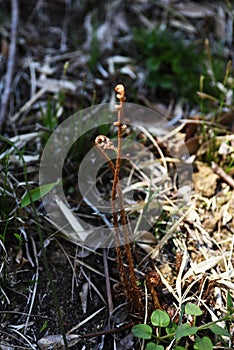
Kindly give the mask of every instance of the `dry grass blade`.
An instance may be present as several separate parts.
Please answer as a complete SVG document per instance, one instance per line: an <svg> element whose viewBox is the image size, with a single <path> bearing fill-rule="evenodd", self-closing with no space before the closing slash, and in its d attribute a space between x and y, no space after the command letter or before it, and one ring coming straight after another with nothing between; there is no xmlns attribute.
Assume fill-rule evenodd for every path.
<svg viewBox="0 0 234 350"><path fill-rule="evenodd" d="M95 312L85 319L79 323L74 327L67 332L67 334L71 334L72 333L83 325L88 322L98 314L103 311L106 307L107 306L103 307Z"/></svg>
<svg viewBox="0 0 234 350"><path fill-rule="evenodd" d="M15 153L16 148L21 149L29 142L36 139L36 138L41 136L43 134L40 132L30 132L32 133L18 135L8 139L8 141L14 145L5 151L0 153L0 160L7 156Z"/></svg>
<svg viewBox="0 0 234 350"><path fill-rule="evenodd" d="M160 270L158 269L156 265L154 265L155 269L159 275L162 281L162 282L170 293L171 293L177 302L180 303L180 300L177 294L174 290L173 288L164 277Z"/></svg>
<svg viewBox="0 0 234 350"><path fill-rule="evenodd" d="M87 285L92 287L103 302L105 305L106 303L106 302L101 293L95 285L90 279L84 271L82 268L82 273L85 277L87 281ZM59 246L61 250L62 250L68 261L69 265L70 265L73 272L73 276L77 275L76 274L76 272L74 268L70 258L62 245L57 239L56 242ZM87 307L87 294L84 293L86 292L82 289L83 291L82 296L81 294L82 304L82 308L84 313L86 313ZM81 288L86 288L87 287L83 287ZM87 292L88 294L88 290L87 288ZM73 300L73 295L72 298ZM76 258L75 259L76 261Z"/></svg>
<svg viewBox="0 0 234 350"><path fill-rule="evenodd" d="M139 125L138 126L139 130L141 130L149 139L155 147L158 152L160 156L164 167L167 172L167 165L164 154L163 153L161 149L153 136L143 127Z"/></svg>
<svg viewBox="0 0 234 350"><path fill-rule="evenodd" d="M33 308L36 296L38 284L39 278L39 264L35 241L34 241L33 237L31 237L31 241L32 243L34 256L36 268L36 271L33 277L32 276L32 281L34 284L33 291L30 299L30 305L27 317L25 324L24 330L24 334L27 334L28 326L31 315Z"/></svg>
<svg viewBox="0 0 234 350"><path fill-rule="evenodd" d="M94 273L99 275L103 277L104 278L105 278L105 274L94 268L88 264L81 260L77 258L76 257L76 262L77 262L81 265L85 267L94 272ZM119 283L119 281L113 278L110 278L111 281L115 283Z"/></svg>
<svg viewBox="0 0 234 350"><path fill-rule="evenodd" d="M26 112L32 107L34 103L38 100L45 94L47 90L45 88L41 88L30 100L25 103L25 105L21 107L19 111L13 116L12 115L11 120L12 122L16 122L21 115L25 112Z"/></svg>
<svg viewBox="0 0 234 350"><path fill-rule="evenodd" d="M82 269L82 273L85 277L88 282L88 283L94 290L106 306L106 304L107 304L105 299L104 298L102 294L95 285L84 271L84 269Z"/></svg>
<svg viewBox="0 0 234 350"><path fill-rule="evenodd" d="M226 256L230 255L227 253L224 254L219 256L215 256L207 259L201 262L196 264L191 262L191 267L186 273L183 278L183 280L187 279L193 275L196 274L203 274L214 267L219 263L225 259L225 255Z"/></svg>
<svg viewBox="0 0 234 350"><path fill-rule="evenodd" d="M68 222L71 226L75 233L71 234L75 237L75 242L77 239L81 241L81 242L85 242L89 235L89 233L82 227L77 219L67 207L60 199L56 198L55 199L55 200L57 204L63 215L64 215Z"/></svg>
<svg viewBox="0 0 234 350"><path fill-rule="evenodd" d="M190 207L185 213L181 215L181 217L177 220L163 237L155 248L151 254L151 258L154 259L157 257L161 249L171 237L175 234L176 230L183 221L189 214L194 208L192 207Z"/></svg>
<svg viewBox="0 0 234 350"><path fill-rule="evenodd" d="M24 341L24 342L30 346L30 349L35 350L37 349L35 345L33 345L31 341L23 334L17 329L14 328L14 326L12 326L9 328L19 336L20 339L21 337Z"/></svg>

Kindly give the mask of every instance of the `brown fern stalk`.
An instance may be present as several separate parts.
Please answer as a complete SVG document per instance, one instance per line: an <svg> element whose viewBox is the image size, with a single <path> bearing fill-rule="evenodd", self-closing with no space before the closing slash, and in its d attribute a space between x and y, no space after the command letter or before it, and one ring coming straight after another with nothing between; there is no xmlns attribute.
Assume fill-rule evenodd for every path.
<svg viewBox="0 0 234 350"><path fill-rule="evenodd" d="M122 142L122 133L126 126L122 123L123 111L123 107L125 99L125 90L123 85L121 83L115 87L118 96L116 96L119 100L119 104L116 104L116 108L118 112L118 121L113 124L118 127L118 140L116 162L113 185L112 188L112 210L114 221L114 227L118 229L118 222L116 210L116 197L117 191L119 196L120 214L122 228L124 233L124 241L126 257L128 265L129 281L125 285L128 298L131 302L132 308L141 313L143 309L143 306L141 298L141 293L137 284L134 269L134 265L132 256L131 247L129 241L129 230L124 207L124 202L123 195L121 187L119 180L119 174L121 166ZM116 247L117 255L121 252L120 247Z"/></svg>
<svg viewBox="0 0 234 350"><path fill-rule="evenodd" d="M111 141L105 135L100 135L96 138L95 143L103 157L106 159L114 177L112 188L111 201L112 207L113 223L115 234L115 244L116 248L117 262L121 280L126 290L126 295L131 304L133 310L141 314L144 309L141 297L142 297L139 287L138 287L134 269L134 264L131 249L129 238L130 233L128 224L124 207L124 200L121 185L119 179L119 174L121 167L122 141L122 133L126 126L122 123L123 113L123 107L125 99L125 91L123 85L119 84L115 88L119 102L115 107L116 107L118 114L118 121L112 124L118 127L118 141L117 148L115 148ZM123 233L125 252L128 267L125 270L124 266L121 248L120 233L117 210L117 193L118 195L118 202L120 209L120 216ZM114 164L106 152L106 150L114 150L116 153L116 163Z"/></svg>
<svg viewBox="0 0 234 350"><path fill-rule="evenodd" d="M118 218L115 205L112 200L112 212L114 224L115 236L114 234L115 240L116 251L117 259L117 263L119 271L121 282L122 282L124 286L128 286L128 280L124 267L123 259L122 256L120 246L121 245L120 240L118 222ZM106 152L106 150L112 150L117 151L116 149L110 141L105 135L99 135L95 140L95 144L98 148L99 151L106 160L110 169L111 169L114 177L115 174L115 166L114 164ZM119 183L116 184L119 185Z"/></svg>

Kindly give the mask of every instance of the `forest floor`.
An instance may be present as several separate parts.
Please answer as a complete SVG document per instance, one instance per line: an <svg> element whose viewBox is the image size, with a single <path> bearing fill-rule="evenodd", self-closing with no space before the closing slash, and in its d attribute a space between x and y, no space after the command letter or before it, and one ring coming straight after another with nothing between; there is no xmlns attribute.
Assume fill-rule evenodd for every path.
<svg viewBox="0 0 234 350"><path fill-rule="evenodd" d="M140 322L150 324L150 317L155 307L164 310L177 327L181 323L195 324L195 318L185 313L185 304L189 302L198 306L202 311L196 322L198 327L228 316L227 320L219 323L220 328L215 331L208 328L195 335L191 333L181 338L170 338L149 349L202 349L199 340L208 337L213 345L205 349L233 349L234 326L229 317L233 313L234 283L234 122L233 29L234 9L230 1L141 1L115 1L37 0L13 0L0 2L1 76L0 88L2 95L0 126L0 350L29 349L55 349L110 350L145 349L148 342L133 335L131 328ZM101 205L110 201L113 177L104 160L96 174L94 191L93 173L100 159L93 150L95 137L102 134L116 141L116 131L112 124L118 116L113 107L116 100L115 84L124 84L126 93L125 129L121 177L126 211L129 222L140 219L139 227L131 238L131 250L137 282L144 306L142 315L126 292L116 258L117 251L111 241L107 244L98 235L99 229L113 226L112 212L101 211ZM124 244L120 249L128 279L130 274ZM83 176L77 180L78 169L87 158L91 162L84 165ZM67 142L66 120L71 127L71 142ZM91 197L82 194L81 187L91 193ZM62 174L63 187L56 176ZM62 187L65 197L58 198ZM66 333L67 346L62 345ZM12 76L9 71L13 62Z"/></svg>

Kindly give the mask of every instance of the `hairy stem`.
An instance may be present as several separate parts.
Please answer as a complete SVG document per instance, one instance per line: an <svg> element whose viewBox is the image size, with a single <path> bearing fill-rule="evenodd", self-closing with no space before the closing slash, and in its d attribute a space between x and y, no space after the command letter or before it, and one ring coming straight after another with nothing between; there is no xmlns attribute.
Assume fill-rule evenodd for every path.
<svg viewBox="0 0 234 350"><path fill-rule="evenodd" d="M131 304L133 310L141 314L144 309L142 301L142 295L137 283L135 275L134 266L129 237L130 233L124 206L124 199L119 177L121 166L122 144L122 133L126 126L122 123L123 113L123 108L125 97L124 85L117 85L115 89L117 92L117 96L119 103L115 105L118 115L118 120L114 124L118 129L118 137L117 148L115 148L111 141L104 135L100 135L96 138L95 143L101 153L106 160L112 172L114 177L111 196L111 203L115 236L115 244L116 248L117 262L121 280L126 290L126 295ZM114 164L106 152L106 150L114 150L116 153L116 162ZM124 266L122 252L120 246L124 244L125 253L128 267L125 270ZM120 229L118 219L118 211L120 214L121 227L123 231L123 243L120 238ZM118 201L117 198L117 193L118 195Z"/></svg>
<svg viewBox="0 0 234 350"><path fill-rule="evenodd" d="M124 205L124 200L122 191L121 186L119 180L119 174L121 166L122 140L122 133L124 126L122 122L123 112L123 108L125 97L125 93L123 85L117 85L115 89L117 92L117 98L119 99L119 103L116 107L118 114L118 121L114 125L118 127L118 140L116 162L113 185L112 188L112 210L114 221L114 227L118 230L118 223L116 209L116 196L118 192L119 199L120 213L121 223L124 235L124 243L127 262L128 263L129 279L125 285L128 297L132 304L132 308L139 312L143 311L143 306L141 298L141 294L139 288L138 288L134 270L134 266L130 244L129 239L129 234L130 234L125 212ZM120 247L116 246L117 256L120 251Z"/></svg>

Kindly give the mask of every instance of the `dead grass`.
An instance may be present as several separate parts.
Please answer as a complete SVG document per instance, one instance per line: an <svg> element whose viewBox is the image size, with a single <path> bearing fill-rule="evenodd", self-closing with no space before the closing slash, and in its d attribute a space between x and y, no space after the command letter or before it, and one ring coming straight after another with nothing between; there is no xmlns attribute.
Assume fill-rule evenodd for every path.
<svg viewBox="0 0 234 350"><path fill-rule="evenodd" d="M233 7L230 3L176 1L152 3L133 1L92 2L58 1L56 7L50 0L20 3L19 22L13 76L7 75L7 65L12 58L10 54L10 29L12 20L8 2L2 1L5 16L1 20L2 91L11 87L11 92L2 103L2 132L0 148L0 229L0 348L5 349L59 349L66 333L68 346L78 349L144 349L144 344L133 338L130 329L139 320L129 309L119 277L114 249L84 248L48 218L40 200L35 202L36 216L32 206L20 207L21 200L26 191L37 187L40 158L51 131L70 115L87 107L114 100L113 85L124 82L128 100L144 104L167 117L174 129L157 139L157 127L153 120L136 130L128 128L125 137L132 137L153 152L154 158L145 160L137 149L138 158L124 163L122 169L127 179L123 193L126 198L127 216L143 218L145 206L154 213L160 199L162 207L158 215L149 217L152 223L151 230L134 232L136 238L132 249L135 271L145 305L145 323L154 309L156 293L160 307L170 313L171 318L177 322L184 302L190 301L200 306L204 312L200 324L219 318L227 311L227 292L234 296L233 249L234 245L233 144L233 78L231 72L220 82L215 79L215 62L210 55L207 64L207 72L215 88L215 97L206 99L203 91L201 103L192 109L178 96L167 105L160 104L154 92L145 86L146 73L138 62L132 39L133 28L140 27L147 29L165 27L181 35L188 41L202 42L206 37L214 50L222 43L224 47L224 67L233 55L232 44ZM75 156L71 155L64 167L68 182L65 187L71 209L89 221L112 225L112 218L105 217L85 199L81 202L76 185L76 156L81 160L85 152L83 148ZM193 169L193 190L187 194L188 184L184 178L184 192L179 190L176 178L176 169L189 163ZM106 184L111 183L111 177L104 166L99 176L99 188L107 197L110 192ZM60 305L61 321L64 327L63 339L50 284L54 283ZM113 309L110 316L107 300L106 281L108 277L113 299ZM39 230L41 232L52 280L48 276L42 257L42 247ZM220 339L212 339L217 349L232 347L231 340L227 340L224 346ZM190 153L184 159L181 147L185 144ZM153 278L154 286L144 284L148 277ZM132 190L137 197L133 201L127 199ZM61 212L66 215L64 203L59 203ZM96 136L100 130L95 129L92 136ZM233 324L229 329L233 336ZM69 220L73 220L69 211Z"/></svg>

